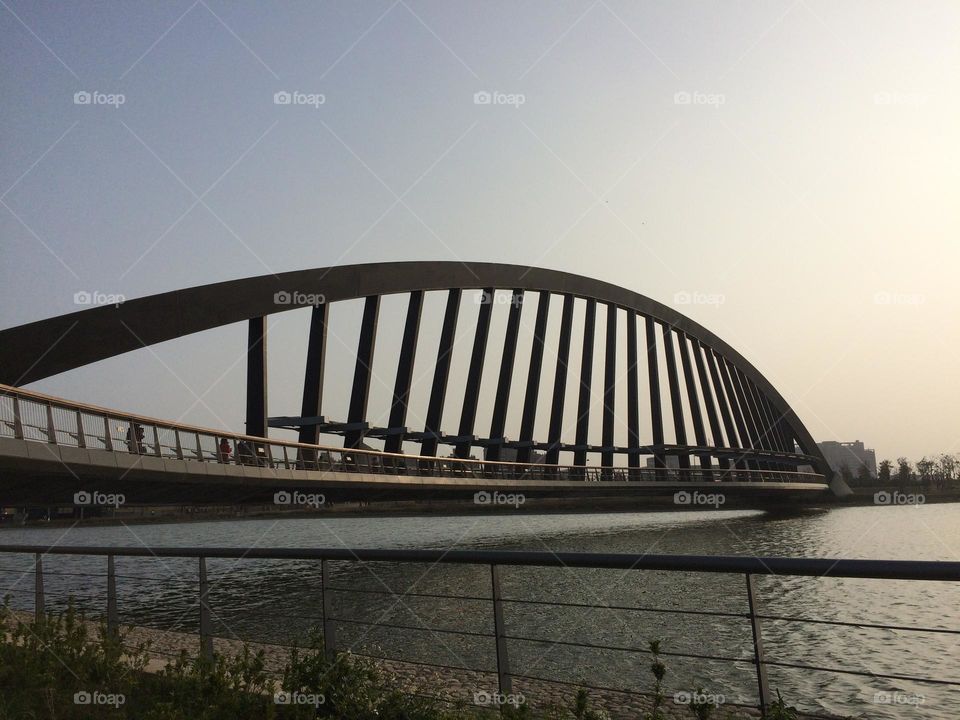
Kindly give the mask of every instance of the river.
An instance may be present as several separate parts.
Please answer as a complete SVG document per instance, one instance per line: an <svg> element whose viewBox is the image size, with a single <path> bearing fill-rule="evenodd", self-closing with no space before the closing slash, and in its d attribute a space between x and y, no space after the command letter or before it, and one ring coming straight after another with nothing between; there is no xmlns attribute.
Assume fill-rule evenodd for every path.
<svg viewBox="0 0 960 720"><path fill-rule="evenodd" d="M14 544L485 549L928 560L960 559L960 504L933 504L916 507L849 507L779 516L750 511L735 511L415 517L321 517L93 527L8 528L0 532L0 544ZM769 660L858 671L864 675L771 667L770 684L801 709L868 718L960 718L960 687L876 679L871 672L930 677L960 683L960 635L765 620L763 634ZM750 627L744 619L610 609L555 608L525 602L506 605L507 634L545 640L575 640L609 646L642 647L656 637L665 651L742 658L752 654ZM757 583L762 611L771 615L960 630L960 597L956 583L760 577ZM505 568L502 589L507 598L663 609L746 612L743 577L686 573L556 569ZM321 615L319 564L299 561L210 560L209 569L216 634L252 640L304 643L308 627ZM196 629L196 561L147 558L117 559L118 584L121 621L169 629ZM512 669L524 675L649 691L648 656L520 640L509 643ZM489 638L419 631L377 629L358 623L342 623L337 641L360 652L436 663L492 669L496 659ZM492 624L489 602L410 598L399 604L384 594L333 593L337 617L487 634ZM340 587L489 597L489 571L478 567L334 563L333 582ZM756 681L749 664L667 657L669 693L701 687L734 702L755 703ZM54 573L105 573L103 559L48 556L44 561L47 606L61 608L70 594L93 613L105 607L105 578ZM32 576L21 575L31 558L23 555L0 557L0 588L12 588L12 605L31 608Z"/></svg>

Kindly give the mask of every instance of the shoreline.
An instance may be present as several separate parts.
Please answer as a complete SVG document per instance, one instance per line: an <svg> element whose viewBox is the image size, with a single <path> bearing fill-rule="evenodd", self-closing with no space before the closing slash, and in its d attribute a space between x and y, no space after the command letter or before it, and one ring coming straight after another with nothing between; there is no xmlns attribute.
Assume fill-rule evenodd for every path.
<svg viewBox="0 0 960 720"><path fill-rule="evenodd" d="M130 513L119 516L105 516L81 518L57 517L49 519L0 520L0 531L50 527L109 527L132 525L184 524L252 520L345 518L368 519L376 518L502 516L618 514L704 512L709 509L674 504L671 496L652 496L642 504L626 505L623 501L593 502L587 507L550 499L529 501L524 507L484 507L457 501L406 501L374 503L362 506L357 503L345 503L314 510L278 511L269 506L217 506L220 510L200 508L190 512L169 512L163 507L156 508L144 507L141 514ZM888 488L869 488L851 496L803 506L779 508L760 508L734 504L721 508L727 511L753 511L769 515L796 515L820 513L843 507L897 507L897 505L879 505L874 501L873 492L901 493L906 491ZM947 492L925 495L923 505L960 503L960 493Z"/></svg>
<svg viewBox="0 0 960 720"><path fill-rule="evenodd" d="M703 508L680 506L665 502L652 506L633 507L594 505L587 507L569 507L552 505L526 507L480 508L462 503L448 503L420 504L416 507L397 507L398 503L383 503L360 507L353 503L321 510L285 511L278 512L271 509L247 511L231 511L203 513L167 513L150 516L134 515L105 517L36 519L22 523L0 522L0 531L28 528L59 527L106 527L128 525L152 525L278 519L318 519L341 518L367 519L384 518L502 516L620 514L684 512L705 512ZM831 506L818 506L784 509L792 515L810 512L823 512ZM722 510L735 511L780 512L756 508L731 506Z"/></svg>
<svg viewBox="0 0 960 720"><path fill-rule="evenodd" d="M390 681L394 683L406 694L425 695L453 705L463 705L481 710L490 706L476 704L476 694L496 695L498 681L497 672L428 665L412 661L394 660L365 655L356 656L371 662ZM132 648L141 643L149 642L147 672L158 673L182 651L194 658L199 652L199 637L197 633L168 630L136 625L120 625L125 633L125 648ZM579 687L562 682L513 676L513 691L524 698L523 703L541 712L558 703L571 707ZM651 693L588 688L591 707L605 710L611 720L636 720L652 709ZM266 671L278 675L289 656L290 646L212 636L214 652L225 657L232 657L242 652L244 645L254 652L263 651ZM719 706L729 720L760 720L760 713L757 707L725 702ZM674 703L669 693L662 708L667 720L685 720L691 716L687 705ZM843 720L838 716L798 713L797 720ZM22 622L33 622L34 614L28 611L12 610L13 617ZM95 635L99 626L94 620L84 619L88 629Z"/></svg>

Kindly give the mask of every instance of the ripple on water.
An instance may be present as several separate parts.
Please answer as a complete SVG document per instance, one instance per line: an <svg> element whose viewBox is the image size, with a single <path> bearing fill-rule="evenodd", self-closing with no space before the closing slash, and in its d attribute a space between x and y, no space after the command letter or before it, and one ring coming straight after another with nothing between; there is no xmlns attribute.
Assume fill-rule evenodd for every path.
<svg viewBox="0 0 960 720"><path fill-rule="evenodd" d="M778 517L750 511L430 517L320 518L102 527L6 529L0 537L9 544L319 547L471 548L601 552L941 560L960 558L960 505L846 508ZM742 576L576 569L505 568L503 594L514 599L643 607L651 611L567 608L511 603L506 612L508 632L531 640L510 642L512 664L532 675L648 691L648 657L609 649L587 650L548 643L550 639L575 640L613 647L643 647L655 637L671 652L746 657L752 652L749 624L741 619L652 612L665 609L747 611ZM768 657L786 662L861 671L866 676L770 667L770 684L803 709L870 718L924 717L945 720L960 717L959 689L877 679L868 673L930 676L960 682L957 636L766 620L764 636ZM762 577L757 582L761 609L771 615L865 623L960 629L960 597L955 583ZM218 633L274 642L301 642L322 612L319 565L308 561L210 560L208 565ZM120 558L117 563L118 583L123 621L195 631L196 562L176 559ZM361 622L382 618L397 624L488 633L493 629L488 602L407 598L400 606L386 595L334 593L337 614ZM333 563L333 582L343 587L489 597L489 571L478 567ZM490 668L495 661L490 639L343 625L341 641L400 658ZM669 691L705 687L738 702L754 702L756 677L750 664L668 657ZM47 604L62 608L70 594L94 612L105 606L105 581L53 572L105 573L104 559L48 556L45 560ZM30 556L4 557L0 586L13 588L13 605L31 606Z"/></svg>

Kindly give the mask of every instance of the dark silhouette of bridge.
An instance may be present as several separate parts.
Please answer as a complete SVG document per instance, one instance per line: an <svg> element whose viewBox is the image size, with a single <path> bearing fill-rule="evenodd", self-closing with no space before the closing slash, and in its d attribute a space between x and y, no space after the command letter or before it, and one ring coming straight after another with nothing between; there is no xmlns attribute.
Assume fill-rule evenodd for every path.
<svg viewBox="0 0 960 720"><path fill-rule="evenodd" d="M286 273L201 286L89 309L0 331L0 469L0 504L49 498L100 479L128 489L142 502L176 501L261 500L277 487L319 489L338 497L445 497L487 489L523 490L526 494L638 494L702 486L754 498L821 493L832 475L815 442L786 401L757 369L716 335L672 308L621 287L567 273L502 264L442 262L407 262L343 266ZM21 385L136 349L237 322L247 322L246 434L202 428L83 405L22 390ZM267 414L267 316L300 307L312 307L300 415L269 418ZM330 309L334 303L359 299L364 301L346 418L334 419L324 413L323 401ZM368 411L381 300L397 293L408 297L387 423L375 423ZM422 354L424 296L435 291L446 297L425 417L411 427L410 398L415 359ZM455 338L465 292L478 299L473 340L462 397L448 392ZM525 384L514 382L523 310L531 297L537 299ZM490 425L479 428L476 420L485 365L498 362ZM498 303L507 306L505 333L491 342L491 318ZM572 438L564 430L564 411L571 393L577 409ZM297 443L269 438L270 427L296 430ZM456 427L443 427L444 409L459 402ZM519 436L509 440L506 431L509 413L519 418ZM342 437L342 448L320 445L320 434ZM552 312L559 312L559 334L547 333ZM624 336L626 365L618 372L618 345ZM645 368L647 406L641 409L641 366ZM591 427L599 418L601 443L589 442ZM579 377L568 371L572 353L579 353ZM602 387L594 389L594 364L602 365ZM536 434L537 418L546 412L546 433ZM552 374L548 407L539 401ZM590 400L601 395L598 418ZM402 452L411 443L420 446L416 454ZM588 459L597 456L599 467L588 467ZM641 444L641 429L652 439ZM575 329L575 307L582 320Z"/></svg>

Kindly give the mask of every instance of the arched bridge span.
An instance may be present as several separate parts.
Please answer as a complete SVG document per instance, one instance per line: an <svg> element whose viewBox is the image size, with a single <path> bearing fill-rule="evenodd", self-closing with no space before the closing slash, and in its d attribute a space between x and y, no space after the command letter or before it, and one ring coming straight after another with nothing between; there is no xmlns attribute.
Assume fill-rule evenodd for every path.
<svg viewBox="0 0 960 720"><path fill-rule="evenodd" d="M318 268L200 286L93 308L0 331L0 383L17 386L146 346L237 322L248 322L247 436L267 437L269 426L297 428L300 443L316 444L320 433L342 435L347 448L382 441L384 451L396 453L410 442L419 444L418 456L438 456L445 447L458 457L560 464L562 452L580 467L596 454L602 466L640 468L647 459L656 468L737 468L743 470L790 471L806 465L829 477L829 469L808 431L774 386L736 350L706 328L672 308L625 288L566 272L493 263L401 262ZM296 417L266 418L266 317L275 313L312 305L301 411ZM346 418L333 421L325 416L322 399L330 305L358 298L364 304ZM394 293L408 296L387 422L374 422L367 413L381 299ZM489 301L478 303L465 390L455 398L448 390L455 335L465 293L478 291ZM408 411L414 358L432 352L433 372L426 415L416 427ZM446 299L437 345L423 347L421 323L425 293L444 292ZM496 382L484 390L495 397L490 425L476 426L483 368L493 363ZM515 366L521 324L532 322L532 344L526 369ZM504 336L491 338L491 317L503 293L509 298ZM445 406L457 402L455 427L442 427ZM520 419L518 437L506 437L508 413ZM564 427L565 405L576 403L575 427ZM559 334L554 340L548 338L547 323L559 314ZM582 330L574 333L574 307L582 318ZM538 414L549 419L540 435L536 434ZM599 422L601 441L590 443L591 431ZM524 309L533 295L537 297L535 316ZM576 378L568 368L574 355L580 361ZM602 369L602 383L595 388L593 368ZM618 362L626 336L625 363ZM641 431L652 440L641 444ZM526 383L513 382L517 373Z"/></svg>

